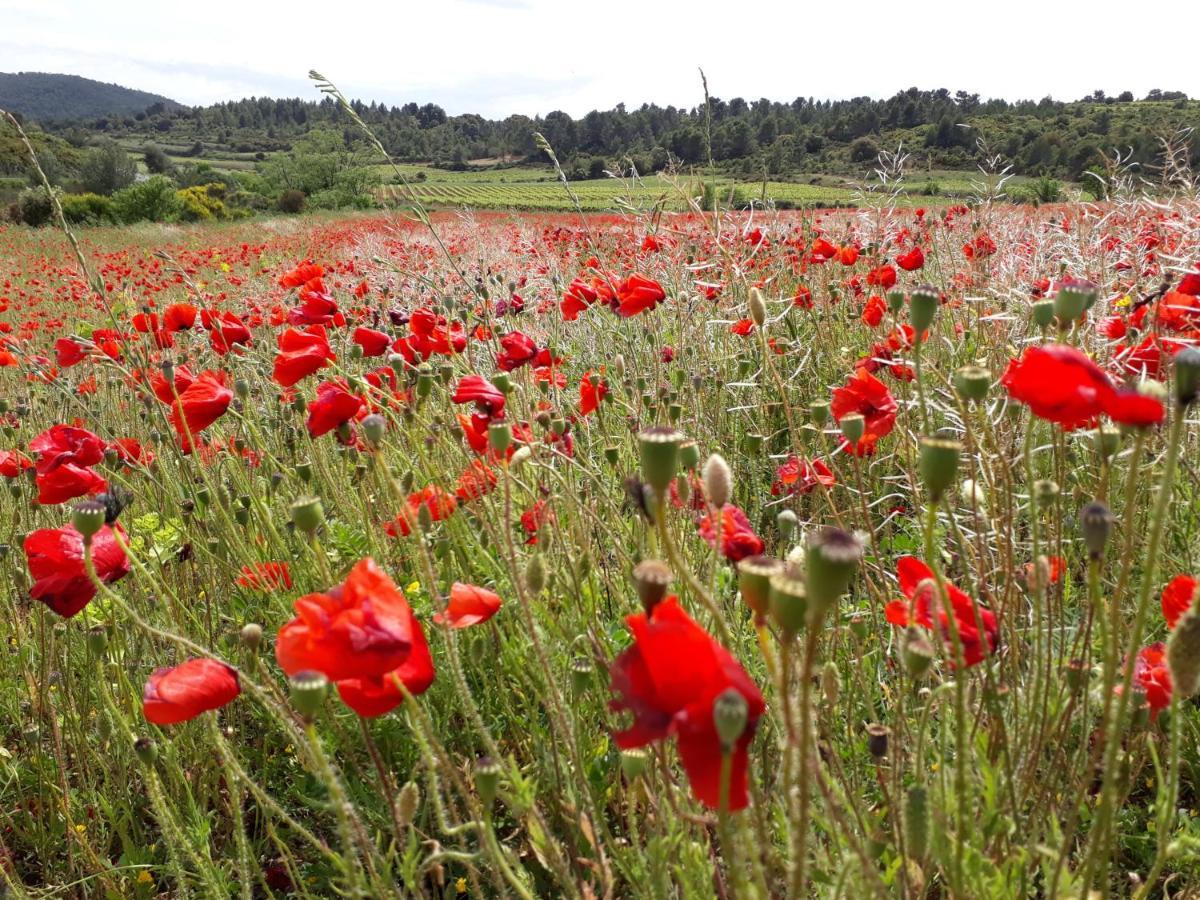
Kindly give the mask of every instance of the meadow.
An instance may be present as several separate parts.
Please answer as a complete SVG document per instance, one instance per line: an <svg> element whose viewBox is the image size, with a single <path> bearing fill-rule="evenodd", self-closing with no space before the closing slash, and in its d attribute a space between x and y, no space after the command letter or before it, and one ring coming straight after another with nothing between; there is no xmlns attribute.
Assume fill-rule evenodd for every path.
<svg viewBox="0 0 1200 900"><path fill-rule="evenodd" d="M0 879L11 897L967 897L1200 896L1200 634L1196 400L1200 386L1200 197L1179 173L1149 197L1132 178L1113 184L1111 201L1024 208L983 197L930 209L878 192L843 210L703 210L698 196L651 179L623 212L575 185L581 213L397 212L65 231L0 225L0 561L7 640L0 673ZM531 199L562 185L508 182ZM477 187L452 202L486 206Z"/></svg>

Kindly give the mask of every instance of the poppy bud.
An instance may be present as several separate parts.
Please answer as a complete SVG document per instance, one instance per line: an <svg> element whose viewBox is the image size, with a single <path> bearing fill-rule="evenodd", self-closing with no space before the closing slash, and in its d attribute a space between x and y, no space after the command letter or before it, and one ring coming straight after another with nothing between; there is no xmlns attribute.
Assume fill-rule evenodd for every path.
<svg viewBox="0 0 1200 900"><path fill-rule="evenodd" d="M816 617L822 616L847 590L863 554L862 544L855 535L836 527L826 527L810 536L806 554L806 592L811 612Z"/></svg>
<svg viewBox="0 0 1200 900"><path fill-rule="evenodd" d="M302 483L307 484L311 481L313 475L313 471L311 463L307 461L297 462L295 467L295 471Z"/></svg>
<svg viewBox="0 0 1200 900"><path fill-rule="evenodd" d="M329 683L327 677L319 671L305 670L294 674L290 679L290 695L293 706L306 723L311 723L324 702Z"/></svg>
<svg viewBox="0 0 1200 900"><path fill-rule="evenodd" d="M674 428L660 426L647 429L639 433L639 446L642 476L643 480L652 487L658 497L665 497L667 489L677 473L679 461L679 450L684 436Z"/></svg>
<svg viewBox="0 0 1200 900"><path fill-rule="evenodd" d="M680 448L680 462L684 469L688 471L692 471L698 466L700 457L698 445L696 441L690 440L684 442Z"/></svg>
<svg viewBox="0 0 1200 900"><path fill-rule="evenodd" d="M920 336L928 329L933 322L940 302L940 295L936 288L928 285L921 285L912 292L910 299L909 319L916 336L916 340L920 340Z"/></svg>
<svg viewBox="0 0 1200 900"><path fill-rule="evenodd" d="M405 357L398 353L393 353L388 355L387 362L394 374L398 376L403 373L406 363Z"/></svg>
<svg viewBox="0 0 1200 900"><path fill-rule="evenodd" d="M1175 383L1175 396L1179 405L1185 407L1189 406L1195 402L1200 392L1200 348L1194 347L1186 347L1174 356Z"/></svg>
<svg viewBox="0 0 1200 900"><path fill-rule="evenodd" d="M299 414L305 414L307 407L307 403L304 397L298 394L292 399L292 409Z"/></svg>
<svg viewBox="0 0 1200 900"><path fill-rule="evenodd" d="M804 580L802 574L794 567L788 567L770 577L769 610L772 617L787 638L791 638L804 626L807 617L808 605Z"/></svg>
<svg viewBox="0 0 1200 900"><path fill-rule="evenodd" d="M935 652L933 646L922 631L911 626L905 632L901 642L901 656L906 669L910 677L915 680L921 679L929 670L932 664Z"/></svg>
<svg viewBox="0 0 1200 900"><path fill-rule="evenodd" d="M1089 670L1084 660L1078 659L1072 659L1065 665L1065 676L1068 686L1072 691L1077 692L1081 691L1086 685L1089 677Z"/></svg>
<svg viewBox="0 0 1200 900"><path fill-rule="evenodd" d="M420 803L420 789L414 781L407 781L398 793L395 804L396 816L399 825L403 828L407 828L414 818Z"/></svg>
<svg viewBox="0 0 1200 900"><path fill-rule="evenodd" d="M89 628L87 635L87 646L90 653L94 656L101 657L105 654L108 644L109 637L107 627L100 625Z"/></svg>
<svg viewBox="0 0 1200 900"><path fill-rule="evenodd" d="M240 639L243 645L252 653L256 653L261 644L263 635L263 631L261 626L255 623L248 623L240 630Z"/></svg>
<svg viewBox="0 0 1200 900"><path fill-rule="evenodd" d="M991 385L991 372L985 368L977 366L965 366L960 368L954 373L953 380L954 386L959 395L967 402L979 402L985 398Z"/></svg>
<svg viewBox="0 0 1200 900"><path fill-rule="evenodd" d="M897 315L903 307L905 298L905 293L901 290L892 290L886 293L887 304L888 308L892 315Z"/></svg>
<svg viewBox="0 0 1200 900"><path fill-rule="evenodd" d="M1060 488L1056 481L1049 479L1040 479L1035 481L1033 486L1035 495L1039 504L1044 505L1053 503L1060 493Z"/></svg>
<svg viewBox="0 0 1200 900"><path fill-rule="evenodd" d="M90 543L91 539L105 524L106 510L103 503L95 500L86 500L74 505L72 512L71 521L74 528L82 535L85 545Z"/></svg>
<svg viewBox="0 0 1200 900"><path fill-rule="evenodd" d="M418 508L417 515L417 523L419 530L423 533L427 533L432 529L433 523L433 513L428 503L421 503Z"/></svg>
<svg viewBox="0 0 1200 900"><path fill-rule="evenodd" d="M1093 432L1097 451L1104 459L1110 459L1117 451L1120 445L1121 433L1120 429L1107 424L1103 424Z"/></svg>
<svg viewBox="0 0 1200 900"><path fill-rule="evenodd" d="M648 755L643 748L630 748L620 751L620 764L622 772L627 781L635 781L647 770L649 760Z"/></svg>
<svg viewBox="0 0 1200 900"><path fill-rule="evenodd" d="M780 511L776 517L776 524L781 540L785 542L789 541L795 533L798 527L798 519L795 513L791 510L786 509Z"/></svg>
<svg viewBox="0 0 1200 900"><path fill-rule="evenodd" d="M500 764L490 756L480 756L476 763L474 773L475 786L485 810L489 812L495 800L502 770Z"/></svg>
<svg viewBox="0 0 1200 900"><path fill-rule="evenodd" d="M761 291L756 287L750 289L750 293L748 303L749 317L756 326L762 327L766 321L767 315L765 300Z"/></svg>
<svg viewBox="0 0 1200 900"><path fill-rule="evenodd" d="M957 472L962 446L958 441L940 438L924 437L920 440L919 470L932 502L937 503L946 491L953 483Z"/></svg>
<svg viewBox="0 0 1200 900"><path fill-rule="evenodd" d="M133 747L134 751L140 762L147 766L153 765L157 758L158 754L158 750L156 742L152 739L148 737L142 737L135 740Z"/></svg>
<svg viewBox="0 0 1200 900"><path fill-rule="evenodd" d="M718 509L722 509L729 501L732 493L732 476L730 468L722 456L715 453L709 456L704 465L702 475L706 494L710 503Z"/></svg>
<svg viewBox="0 0 1200 900"><path fill-rule="evenodd" d="M1085 505L1080 511L1080 525L1083 538L1092 559L1099 559L1103 554L1114 520L1112 513L1104 503L1098 501L1094 501Z"/></svg>
<svg viewBox="0 0 1200 900"><path fill-rule="evenodd" d="M713 723L724 754L731 753L745 730L748 719L748 705L746 699L740 691L730 687L721 692L714 700L712 711Z"/></svg>
<svg viewBox="0 0 1200 900"><path fill-rule="evenodd" d="M656 559L641 560L634 568L632 574L636 590L647 615L651 614L658 603L663 600L673 579L672 572L666 563Z"/></svg>
<svg viewBox="0 0 1200 900"><path fill-rule="evenodd" d="M581 656L574 659L571 665L571 683L573 692L577 695L582 694L589 687L594 670L591 659Z"/></svg>
<svg viewBox="0 0 1200 900"><path fill-rule="evenodd" d="M530 592L535 595L540 594L545 585L546 575L544 561L540 553L534 553L527 562L524 572L525 583Z"/></svg>
<svg viewBox="0 0 1200 900"><path fill-rule="evenodd" d="M823 695L827 704L832 707L836 705L840 696L841 686L840 675L836 663L827 660L822 670L821 677L821 686Z"/></svg>
<svg viewBox="0 0 1200 900"><path fill-rule="evenodd" d="M857 444L862 438L867 429L867 420L857 413L846 416L843 416L841 420L838 424L842 430L842 435L848 444Z"/></svg>
<svg viewBox="0 0 1200 900"><path fill-rule="evenodd" d="M908 790L905 800L903 823L904 827L905 849L910 859L919 860L924 858L928 850L929 824L928 798L926 787L919 785L913 785Z"/></svg>
<svg viewBox="0 0 1200 900"><path fill-rule="evenodd" d="M822 426L828 421L830 413L830 405L828 401L814 401L809 404L809 416L812 424L818 427Z"/></svg>
<svg viewBox="0 0 1200 900"><path fill-rule="evenodd" d="M323 506L319 498L315 497L302 497L293 502L290 509L292 521L297 530L310 537L320 528L324 521L325 516Z"/></svg>
<svg viewBox="0 0 1200 900"><path fill-rule="evenodd" d="M889 748L890 729L881 724L874 723L866 725L868 751L877 763L887 756Z"/></svg>
<svg viewBox="0 0 1200 900"><path fill-rule="evenodd" d="M760 621L768 613L770 600L770 581L772 576L781 572L784 567L783 561L768 556L756 555L744 559L737 563L739 589L742 599L754 612Z"/></svg>
<svg viewBox="0 0 1200 900"><path fill-rule="evenodd" d="M1032 303L1032 318L1036 326L1043 329L1049 326L1055 317L1054 300L1040 300Z"/></svg>
<svg viewBox="0 0 1200 900"><path fill-rule="evenodd" d="M235 394L241 399L246 400L250 395L250 386L248 381L242 377L235 380L234 385Z"/></svg>
<svg viewBox="0 0 1200 900"><path fill-rule="evenodd" d="M370 414L363 419L361 423L362 432L369 445L377 447L381 444L386 428L386 420L380 414Z"/></svg>
<svg viewBox="0 0 1200 900"><path fill-rule="evenodd" d="M1168 641L1167 658L1173 690L1180 691L1180 697L1190 697L1200 689L1200 606L1194 599L1192 606L1177 622Z"/></svg>
<svg viewBox="0 0 1200 900"><path fill-rule="evenodd" d="M1096 303L1098 289L1095 284L1084 279L1070 279L1063 282L1053 300L1053 309L1060 327L1065 328L1079 318Z"/></svg>

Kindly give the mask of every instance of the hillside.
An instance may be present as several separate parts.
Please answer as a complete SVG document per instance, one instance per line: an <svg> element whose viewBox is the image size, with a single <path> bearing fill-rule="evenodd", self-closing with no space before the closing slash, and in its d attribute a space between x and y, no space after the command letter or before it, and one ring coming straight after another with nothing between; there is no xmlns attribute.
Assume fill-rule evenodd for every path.
<svg viewBox="0 0 1200 900"><path fill-rule="evenodd" d="M144 113L152 106L157 111L179 111L185 109L181 104L160 95L72 75L30 72L0 73L0 107L38 121L49 122L83 118L92 119L108 116L130 116Z"/></svg>

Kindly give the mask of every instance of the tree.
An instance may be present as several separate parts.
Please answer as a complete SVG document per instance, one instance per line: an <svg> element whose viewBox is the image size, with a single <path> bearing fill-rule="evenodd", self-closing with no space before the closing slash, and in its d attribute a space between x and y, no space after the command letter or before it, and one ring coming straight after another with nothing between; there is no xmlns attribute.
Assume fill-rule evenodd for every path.
<svg viewBox="0 0 1200 900"><path fill-rule="evenodd" d="M102 195L110 195L134 182L137 170L134 161L119 145L112 141L106 141L89 152L85 157L80 167L79 176L85 191Z"/></svg>
<svg viewBox="0 0 1200 900"><path fill-rule="evenodd" d="M154 144L148 144L143 149L144 161L149 172L153 174L168 174L173 168L173 164L162 148Z"/></svg>

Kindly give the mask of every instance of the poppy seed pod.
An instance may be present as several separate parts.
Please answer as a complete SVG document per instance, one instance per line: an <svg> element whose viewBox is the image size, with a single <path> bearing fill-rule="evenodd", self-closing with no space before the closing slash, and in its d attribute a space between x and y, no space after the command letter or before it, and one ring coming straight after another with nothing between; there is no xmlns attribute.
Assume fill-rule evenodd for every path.
<svg viewBox="0 0 1200 900"><path fill-rule="evenodd" d="M696 441L685 441L680 448L680 461L682 465L686 470L691 471L695 469L699 464L700 457L698 445Z"/></svg>
<svg viewBox="0 0 1200 900"><path fill-rule="evenodd" d="M291 701L297 712L306 723L311 723L315 718L323 703L328 690L329 680L323 673L310 670L303 670L290 677L289 684Z"/></svg>
<svg viewBox="0 0 1200 900"><path fill-rule="evenodd" d="M1200 348L1194 347L1187 347L1174 356L1175 384L1175 395L1177 403L1183 407L1189 406L1195 402L1200 392Z"/></svg>
<svg viewBox="0 0 1200 900"><path fill-rule="evenodd" d="M1103 503L1096 500L1085 505L1080 512L1080 523L1081 533L1090 555L1093 559L1098 559L1102 556L1114 522L1114 518L1109 508Z"/></svg>
<svg viewBox="0 0 1200 900"><path fill-rule="evenodd" d="M498 454L502 454L506 453L512 442L512 430L510 424L503 422L494 422L489 424L488 429L488 436L490 448Z"/></svg>
<svg viewBox="0 0 1200 900"><path fill-rule="evenodd" d="M740 595L744 601L754 612L760 621L769 611L770 595L770 581L773 576L783 571L784 563L780 560L769 556L755 555L744 559L737 563Z"/></svg>
<svg viewBox="0 0 1200 900"><path fill-rule="evenodd" d="M937 503L955 480L962 448L958 441L940 438L924 437L920 439L919 471L932 502Z"/></svg>
<svg viewBox="0 0 1200 900"><path fill-rule="evenodd" d="M860 414L855 413L843 417L838 423L843 436L848 444L855 445L861 440L865 431L865 418Z"/></svg>
<svg viewBox="0 0 1200 900"><path fill-rule="evenodd" d="M638 436L642 475L643 481L651 486L659 498L664 497L678 470L680 447L685 437L674 428L659 426L643 430Z"/></svg>
<svg viewBox="0 0 1200 900"><path fill-rule="evenodd" d="M830 413L830 403L827 401L814 401L809 404L809 414L811 423L818 427L822 426L828 421Z"/></svg>
<svg viewBox="0 0 1200 900"><path fill-rule="evenodd" d="M1177 621L1167 645L1167 658L1173 689L1180 692L1180 697L1189 697L1200 691L1200 605L1194 599L1191 608Z"/></svg>
<svg viewBox="0 0 1200 900"><path fill-rule="evenodd" d="M1093 432L1097 452L1105 459L1110 459L1119 449L1121 437L1121 430L1108 424L1103 424Z"/></svg>
<svg viewBox="0 0 1200 900"><path fill-rule="evenodd" d="M722 456L715 453L709 456L703 467L702 476L706 494L710 503L718 509L722 509L730 500L732 492L732 476L730 468Z"/></svg>
<svg viewBox="0 0 1200 900"><path fill-rule="evenodd" d="M1070 279L1063 282L1053 300L1053 308L1060 327L1065 328L1078 319L1095 304L1098 294L1098 287L1093 283L1084 279Z"/></svg>
<svg viewBox="0 0 1200 900"><path fill-rule="evenodd" d="M104 655L107 649L109 636L107 627L100 625L89 628L87 634L87 646L89 651L93 656L100 657Z"/></svg>
<svg viewBox="0 0 1200 900"><path fill-rule="evenodd" d="M877 763L888 755L890 733L890 729L880 723L874 723L866 725L868 751Z"/></svg>
<svg viewBox="0 0 1200 900"><path fill-rule="evenodd" d="M573 693L578 696L587 690L591 682L594 666L589 658L581 656L573 659L571 666L571 684Z"/></svg>
<svg viewBox="0 0 1200 900"><path fill-rule="evenodd" d="M1085 661L1080 659L1072 659L1065 665L1065 678L1070 689L1075 692L1079 692L1086 686L1089 675L1089 670Z"/></svg>
<svg viewBox="0 0 1200 900"><path fill-rule="evenodd" d="M892 315L897 315L903 307L906 294L901 290L892 290L887 292L886 296L888 308Z"/></svg>
<svg viewBox="0 0 1200 900"><path fill-rule="evenodd" d="M476 763L474 773L475 786L485 810L490 810L496 798L501 772L501 765L490 756L481 756Z"/></svg>
<svg viewBox="0 0 1200 900"><path fill-rule="evenodd" d="M380 414L371 414L362 419L361 426L363 435L369 444L378 447L382 441L386 428L386 420Z"/></svg>
<svg viewBox="0 0 1200 900"><path fill-rule="evenodd" d="M323 506L319 498L315 497L302 497L293 502L290 509L292 521L297 530L311 537L323 524L325 516Z"/></svg>
<svg viewBox="0 0 1200 900"><path fill-rule="evenodd" d="M940 295L936 288L929 285L921 285L912 292L910 299L910 308L909 313L910 323L918 337L932 325L940 302Z"/></svg>
<svg viewBox="0 0 1200 900"><path fill-rule="evenodd" d="M1040 328L1045 328L1049 326L1054 319L1055 312L1053 300L1040 300L1032 303L1032 318L1035 325Z"/></svg>
<svg viewBox="0 0 1200 900"><path fill-rule="evenodd" d="M936 652L923 631L914 627L909 627L905 632L901 641L901 656L907 672L912 679L919 680L928 672L932 664Z"/></svg>
<svg viewBox="0 0 1200 900"><path fill-rule="evenodd" d="M776 526L779 532L781 541L786 542L792 538L798 527L799 521L797 515L792 510L784 509L779 512L776 517Z"/></svg>
<svg viewBox="0 0 1200 900"><path fill-rule="evenodd" d="M750 289L750 293L748 303L749 317L756 326L763 327L767 317L767 311L764 297L761 291L756 287Z"/></svg>
<svg viewBox="0 0 1200 900"><path fill-rule="evenodd" d="M962 399L969 402L979 402L985 398L991 385L991 373L985 368L978 366L964 366L955 371L953 378L954 387Z"/></svg>
<svg viewBox="0 0 1200 900"><path fill-rule="evenodd" d="M745 730L749 716L748 704L743 694L732 686L719 693L713 702L712 714L714 726L724 755L731 753Z"/></svg>
<svg viewBox="0 0 1200 900"><path fill-rule="evenodd" d="M524 571L524 577L526 585L530 592L535 595L540 594L545 586L546 576L544 561L540 553L535 553L529 558Z"/></svg>
<svg viewBox="0 0 1200 900"><path fill-rule="evenodd" d="M793 637L805 624L807 619L808 603L803 575L794 567L787 567L770 577L769 608L771 616L787 638Z"/></svg>
<svg viewBox="0 0 1200 900"><path fill-rule="evenodd" d="M806 553L805 584L811 615L822 616L847 590L863 554L862 544L855 535L836 527L825 527L810 536Z"/></svg>
<svg viewBox="0 0 1200 900"><path fill-rule="evenodd" d="M242 643L251 653L256 653L261 644L263 635L263 631L261 626L255 623L248 623L240 630L240 639Z"/></svg>
<svg viewBox="0 0 1200 900"><path fill-rule="evenodd" d="M72 512L71 523L84 539L85 544L90 543L91 538L105 525L106 511L104 504L95 500L86 500L74 505Z"/></svg>
<svg viewBox="0 0 1200 900"><path fill-rule="evenodd" d="M665 562L655 559L645 559L634 566L632 576L638 596L647 615L663 600L673 579L672 571Z"/></svg>
<svg viewBox="0 0 1200 900"><path fill-rule="evenodd" d="M634 781L644 774L648 766L649 758L647 752L641 748L631 748L620 751L620 764L622 772L627 781Z"/></svg>

